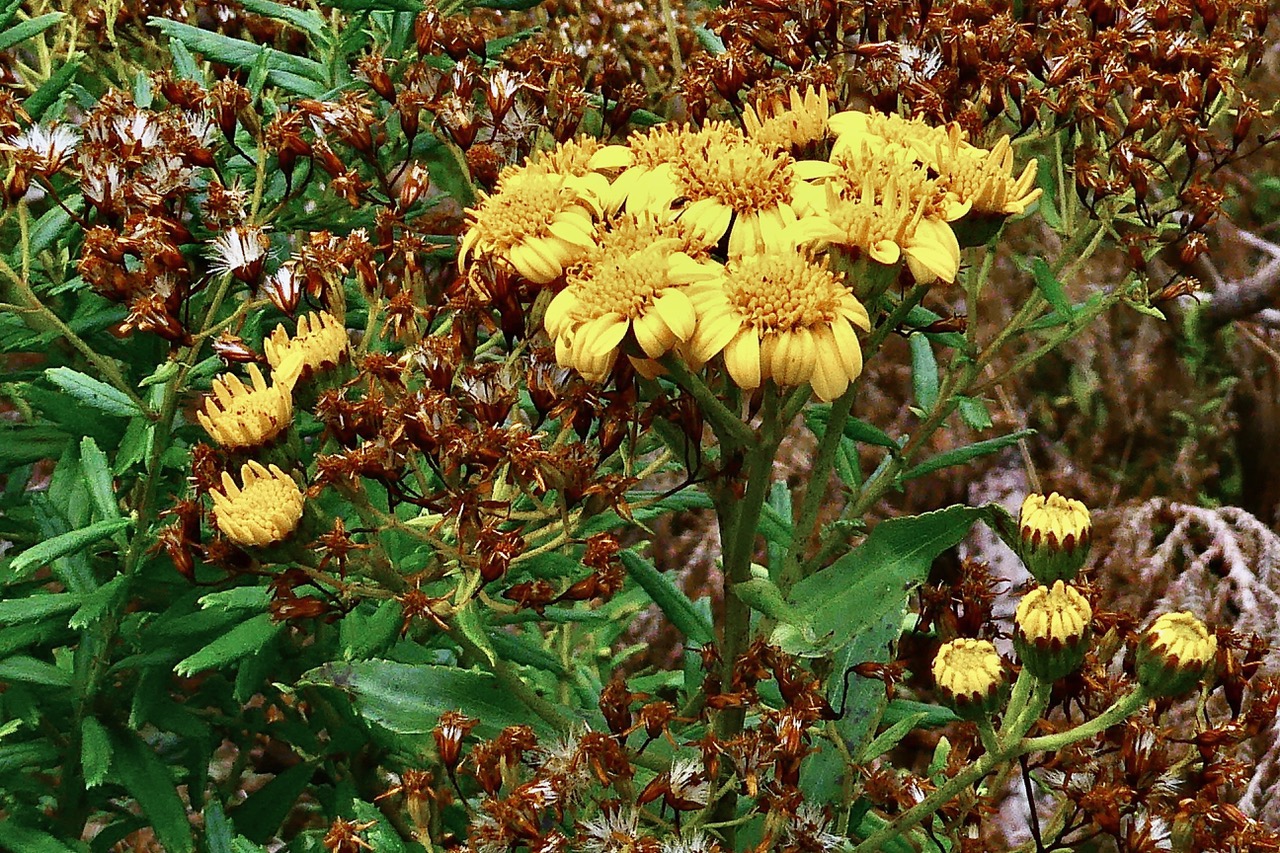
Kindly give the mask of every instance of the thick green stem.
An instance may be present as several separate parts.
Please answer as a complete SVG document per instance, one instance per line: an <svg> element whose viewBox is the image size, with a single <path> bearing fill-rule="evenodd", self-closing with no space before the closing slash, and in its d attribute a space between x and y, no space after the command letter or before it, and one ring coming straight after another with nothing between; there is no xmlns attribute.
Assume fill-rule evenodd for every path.
<svg viewBox="0 0 1280 853"><path fill-rule="evenodd" d="M780 571L775 580L784 596L796 582L800 580L801 557L812 537L822 503L826 493L826 487L843 434L845 424L851 412L856 389L856 384L832 404L826 429L820 442L811 469L799 515L793 528L792 540Z"/></svg>

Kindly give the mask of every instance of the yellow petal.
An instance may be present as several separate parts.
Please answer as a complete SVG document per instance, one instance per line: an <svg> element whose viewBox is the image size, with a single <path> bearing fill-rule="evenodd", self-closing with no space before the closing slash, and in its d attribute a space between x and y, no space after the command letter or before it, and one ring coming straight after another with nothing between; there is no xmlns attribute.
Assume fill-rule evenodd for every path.
<svg viewBox="0 0 1280 853"><path fill-rule="evenodd" d="M755 389L761 385L761 355L760 342L754 329L748 328L740 331L723 349L726 368L731 377L738 386L748 390Z"/></svg>
<svg viewBox="0 0 1280 853"><path fill-rule="evenodd" d="M640 346L649 357L654 359L659 358L671 349L676 341L676 336L659 315L651 309L646 315L632 322L632 329Z"/></svg>
<svg viewBox="0 0 1280 853"><path fill-rule="evenodd" d="M688 296L680 290L668 288L656 301L650 310L660 317L679 341L687 341L693 335L696 325L696 311Z"/></svg>

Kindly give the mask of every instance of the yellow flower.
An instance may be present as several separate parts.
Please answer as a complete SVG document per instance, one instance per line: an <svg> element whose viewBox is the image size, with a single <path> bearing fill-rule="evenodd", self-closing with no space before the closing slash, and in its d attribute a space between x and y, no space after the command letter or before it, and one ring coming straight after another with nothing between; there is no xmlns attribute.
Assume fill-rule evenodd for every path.
<svg viewBox="0 0 1280 853"><path fill-rule="evenodd" d="M775 101L746 107L743 114L743 123L747 136L768 150L777 152L798 151L826 138L829 101L827 90L824 86L818 89L808 88L802 97L797 89L790 90L788 106Z"/></svg>
<svg viewBox="0 0 1280 853"><path fill-rule="evenodd" d="M960 246L955 234L945 220L924 217L927 199L912 199L909 190L910 178L895 173L884 175L882 184L865 181L857 195L841 196L834 181L827 184L825 204L820 214L803 219L793 229L793 239L802 244L813 243L836 245L859 250L880 263L892 266L905 257L908 268L919 283L928 283L940 279L949 283L954 282L960 263Z"/></svg>
<svg viewBox="0 0 1280 853"><path fill-rule="evenodd" d="M202 411L197 412L197 419L213 439L221 446L234 449L260 446L273 439L289 425L292 419L292 383L275 381L269 387L256 363L248 366L252 386L245 386L239 378L232 374L225 374L214 381L212 393L207 397Z"/></svg>
<svg viewBox="0 0 1280 853"><path fill-rule="evenodd" d="M1160 615L1143 636L1137 649L1137 665L1139 682L1154 697L1175 697L1186 693L1199 683L1217 656L1217 638L1210 633L1205 624L1190 612L1182 611Z"/></svg>
<svg viewBox="0 0 1280 853"><path fill-rule="evenodd" d="M548 334L555 342L557 361L563 366L572 366L589 381L602 382L612 368L629 330L649 360L659 358L678 344L691 339L697 318L684 286L717 276L717 268L699 263L683 251L684 243L675 226L657 221L653 217L627 214L614 221L608 230L601 229L599 241L567 276L568 285L549 304L543 321Z"/></svg>
<svg viewBox="0 0 1280 853"><path fill-rule="evenodd" d="M602 144L593 137L584 136L578 139L562 142L553 149L535 154L528 163L529 168L555 174L586 178L604 171L625 169L634 163L635 155L627 146Z"/></svg>
<svg viewBox="0 0 1280 853"><path fill-rule="evenodd" d="M264 340L265 354L278 382L291 386L304 374L310 374L337 364L348 352L349 340L345 327L327 311L303 315L298 321L296 334L291 338L282 324L278 325L270 337Z"/></svg>
<svg viewBox="0 0 1280 853"><path fill-rule="evenodd" d="M932 665L932 673L941 697L961 716L967 719L977 719L996 711L1002 689L1006 683L1002 661L993 644L986 640L968 639L957 639L942 645L936 655Z"/></svg>
<svg viewBox="0 0 1280 853"><path fill-rule="evenodd" d="M274 464L267 468L254 460L242 466L241 475L243 486L238 488L229 472L222 472L223 491L211 490L216 525L227 538L238 545L249 547L261 547L281 542L293 532L302 516L303 508L303 496L295 481Z"/></svg>
<svg viewBox="0 0 1280 853"><path fill-rule="evenodd" d="M595 195L606 187L602 176L579 177L554 173L536 165L505 170L493 194L487 196L478 206L467 211L469 225L462 239L458 259L459 269L464 270L471 255L490 258L506 264L534 283L545 284L557 279L566 267L582 257L592 244L593 219L600 209Z"/></svg>
<svg viewBox="0 0 1280 853"><path fill-rule="evenodd" d="M1092 609L1088 602L1078 590L1058 580L1050 587L1041 586L1026 594L1019 603L1015 615L1014 644L1023 663L1033 675L1044 680L1053 681L1075 670L1083 659L1089 643Z"/></svg>
<svg viewBox="0 0 1280 853"><path fill-rule="evenodd" d="M690 360L699 366L722 352L729 375L738 386L753 390L769 378L783 387L809 383L818 397L826 402L842 395L862 371L862 354L854 328L870 329L866 310L827 265L798 250L788 249L731 260L722 279L694 285L688 290L698 315L698 326L686 350Z"/></svg>
<svg viewBox="0 0 1280 853"><path fill-rule="evenodd" d="M970 205L976 213L1007 215L1020 215L1042 195L1042 190L1036 186L1037 161L1031 158L1018 178L1013 177L1014 159L1009 137L1003 136L990 151L972 147L962 140L958 126L953 125L944 141L938 142L933 163L939 175L939 183L956 196L961 203Z"/></svg>

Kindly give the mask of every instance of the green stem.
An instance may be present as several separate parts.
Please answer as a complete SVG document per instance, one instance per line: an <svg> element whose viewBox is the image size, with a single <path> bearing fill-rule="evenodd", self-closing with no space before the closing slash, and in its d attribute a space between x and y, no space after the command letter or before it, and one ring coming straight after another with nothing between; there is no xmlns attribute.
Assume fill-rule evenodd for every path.
<svg viewBox="0 0 1280 853"><path fill-rule="evenodd" d="M1021 744L1021 751L1025 753L1034 752L1052 752L1098 734L1128 718L1152 697L1140 686L1118 700L1099 716L1067 731L1023 740Z"/></svg>
<svg viewBox="0 0 1280 853"><path fill-rule="evenodd" d="M800 578L801 555L812 538L821 506L826 494L826 487L843 434L845 424L851 412L857 386L853 386L832 404L829 419L814 459L802 502L800 513L794 526L791 542L779 574L775 580L784 596Z"/></svg>
<svg viewBox="0 0 1280 853"><path fill-rule="evenodd" d="M661 364L666 367L678 384L695 398L701 410L722 444L731 447L750 447L755 441L755 434L736 414L728 409L707 386L678 356L668 355L661 360Z"/></svg>
<svg viewBox="0 0 1280 853"><path fill-rule="evenodd" d="M883 322L877 325L871 332L866 343L863 347L864 361L870 360L879 350L885 340L906 318L912 309L918 306L929 289L929 285L917 284L901 298Z"/></svg>

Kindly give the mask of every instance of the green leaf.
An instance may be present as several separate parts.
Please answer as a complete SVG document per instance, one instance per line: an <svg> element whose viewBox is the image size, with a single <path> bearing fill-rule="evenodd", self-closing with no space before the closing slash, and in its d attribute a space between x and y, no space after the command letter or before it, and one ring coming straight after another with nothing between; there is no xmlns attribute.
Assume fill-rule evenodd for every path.
<svg viewBox="0 0 1280 853"><path fill-rule="evenodd" d="M454 623L463 636L479 651L484 655L489 665L493 666L497 661L497 655L492 646L480 618L479 607L475 599L470 599L453 617Z"/></svg>
<svg viewBox="0 0 1280 853"><path fill-rule="evenodd" d="M844 436L853 441L888 448L896 452L900 446L892 437L870 423L854 417L849 417L846 421L843 432ZM820 436L825 433L829 421L831 408L831 404L821 404L809 407L805 414L806 424L814 434Z"/></svg>
<svg viewBox="0 0 1280 853"><path fill-rule="evenodd" d="M46 768L55 765L59 758L59 750L44 739L26 742L0 745L0 774L6 774L29 767ZM4 826L7 821L0 821L0 826Z"/></svg>
<svg viewBox="0 0 1280 853"><path fill-rule="evenodd" d="M82 600L80 595L72 593L56 593L54 594L33 594L23 598L0 600L0 625L14 625L38 621L48 616L71 611L79 606Z"/></svg>
<svg viewBox="0 0 1280 853"><path fill-rule="evenodd" d="M1035 429L1025 429L1013 433L979 442L939 454L908 470L901 475L900 481L907 481L949 467L966 463L982 456L994 453L1016 444L1022 439L1035 434Z"/></svg>
<svg viewBox="0 0 1280 853"><path fill-rule="evenodd" d="M97 589L86 595L81 606L68 621L69 627L80 631L98 622L101 618L121 604L120 600L127 586L124 574L117 574Z"/></svg>
<svg viewBox="0 0 1280 853"><path fill-rule="evenodd" d="M439 665L411 664L377 659L347 663L329 663L305 673L299 684L336 687L352 694L358 712L366 719L398 734L427 734L434 728L441 713L447 710L458 710L481 721L481 728L491 736L508 725L529 724L545 732L548 728L489 673Z"/></svg>
<svg viewBox="0 0 1280 853"><path fill-rule="evenodd" d="M33 684L51 687L65 688L71 686L71 677L67 672L52 664L24 655L15 655L0 662L0 683L7 681Z"/></svg>
<svg viewBox="0 0 1280 853"><path fill-rule="evenodd" d="M23 106L33 120L38 121L55 102L62 96L77 73L85 55L79 51L69 54L58 68L36 91L23 102ZM68 199L68 206L76 207L72 202L79 202L79 206L84 205L81 197L77 195Z"/></svg>
<svg viewBox="0 0 1280 853"><path fill-rule="evenodd" d="M541 635L520 634L516 635L500 629L490 629L488 639L493 649L501 659L522 665L535 667L552 673L560 677L565 677L569 675L568 671L557 657L538 644L535 637Z"/></svg>
<svg viewBox="0 0 1280 853"><path fill-rule="evenodd" d="M275 622L271 614L262 613L237 626L215 639L207 646L177 663L174 668L179 675L188 676L236 661L263 648L284 626L284 622Z"/></svg>
<svg viewBox="0 0 1280 853"><path fill-rule="evenodd" d="M269 606L272 596L269 588L264 586L242 586L201 596L198 602L202 609L219 609L228 610L249 609L259 611L265 611Z"/></svg>
<svg viewBox="0 0 1280 853"><path fill-rule="evenodd" d="M119 781L134 798L150 822L158 840L168 853L194 853L195 845L185 807L176 789L170 769L148 745L132 732L115 732L112 738L113 748L112 777Z"/></svg>
<svg viewBox="0 0 1280 853"><path fill-rule="evenodd" d="M470 179L470 172L459 149L431 134L426 133L418 135L424 149L422 156L428 168L431 182L442 190L464 208L473 206L476 200L474 187Z"/></svg>
<svg viewBox="0 0 1280 853"><path fill-rule="evenodd" d="M344 658L354 660L364 659L381 652L390 646L398 634L402 624L402 609L396 600L388 600L381 603L372 614L367 614L358 609L353 610L344 617L340 624L340 642Z"/></svg>
<svg viewBox="0 0 1280 853"><path fill-rule="evenodd" d="M232 827L220 803L216 798L210 798L204 806L203 816L205 831L205 840L209 853L236 853L233 846Z"/></svg>
<svg viewBox="0 0 1280 853"><path fill-rule="evenodd" d="M18 10L23 6L26 0L8 0L10 2L0 5L0 28L6 28L16 15Z"/></svg>
<svg viewBox="0 0 1280 853"><path fill-rule="evenodd" d="M419 12L424 9L424 5L418 0L327 0L326 5L338 9L357 12L368 11L396 11Z"/></svg>
<svg viewBox="0 0 1280 853"><path fill-rule="evenodd" d="M229 816L239 833L251 841L260 844L266 843L276 832L310 782L315 772L315 766L308 762L303 762L285 770L248 797L241 805L231 811Z"/></svg>
<svg viewBox="0 0 1280 853"><path fill-rule="evenodd" d="M865 764L877 758L895 747L911 731L930 716L928 712L918 712L898 720L868 744L861 757L855 760L860 764Z"/></svg>
<svg viewBox="0 0 1280 853"><path fill-rule="evenodd" d="M106 414L116 417L129 417L140 414L140 409L127 395L108 384L67 367L60 367L47 369L44 374L53 383L76 399Z"/></svg>
<svg viewBox="0 0 1280 853"><path fill-rule="evenodd" d="M938 402L939 386L938 368L929 339L922 333L912 333L908 338L911 353L913 393L917 406L925 413L931 412Z"/></svg>
<svg viewBox="0 0 1280 853"><path fill-rule="evenodd" d="M986 402L977 398L957 395L956 399L960 416L964 423L972 429L979 431L988 429L994 426Z"/></svg>
<svg viewBox="0 0 1280 853"><path fill-rule="evenodd" d="M1047 154L1037 155L1038 166L1036 174L1037 184L1043 193L1041 202L1038 206L1038 211L1050 228L1061 233L1062 222L1057 203L1058 190L1057 183L1056 164L1053 158Z"/></svg>
<svg viewBox="0 0 1280 853"><path fill-rule="evenodd" d="M115 497L113 481L108 459L91 436L82 438L80 449L80 469L99 515L103 520L117 519L122 516Z"/></svg>
<svg viewBox="0 0 1280 853"><path fill-rule="evenodd" d="M13 559L11 570L17 578L31 570L60 558L80 552L126 528L130 523L128 519L115 519L96 522L85 527L45 540L23 552Z"/></svg>
<svg viewBox="0 0 1280 853"><path fill-rule="evenodd" d="M789 598L792 605L807 615L820 644L814 645L792 626L778 625L772 640L790 653L821 653L834 649L834 671L829 687L829 699L838 706L847 669L862 662L889 662L912 591L926 579L935 557L964 538L975 522L985 516L984 509L956 506L922 515L880 522L863 543L832 564L796 584ZM855 755L887 703L882 683L853 675L837 730ZM845 763L833 747L827 746L808 758L802 774L808 796L820 802L831 801L838 795Z"/></svg>
<svg viewBox="0 0 1280 853"><path fill-rule="evenodd" d="M283 21L315 38L321 38L326 34L324 20L314 11L298 9L267 0L240 0L240 5L249 12Z"/></svg>
<svg viewBox="0 0 1280 853"><path fill-rule="evenodd" d="M1072 316L1072 306L1061 283L1055 277L1046 261L1042 257L1037 257L1032 260L1031 271L1035 284L1050 305L1059 313L1068 318Z"/></svg>
<svg viewBox="0 0 1280 853"><path fill-rule="evenodd" d="M882 724L891 725L906 717L923 714L920 727L938 727L947 725L960 719L949 709L941 706L910 700L895 698L886 706L882 720ZM994 505L987 505L988 509Z"/></svg>
<svg viewBox="0 0 1280 853"><path fill-rule="evenodd" d="M106 779L110 768L112 752L110 739L107 731L95 717L89 716L82 721L81 730L81 761L86 788L91 788L102 784Z"/></svg>
<svg viewBox="0 0 1280 853"><path fill-rule="evenodd" d="M308 58L293 56L274 49L170 20L152 17L148 23L172 39L180 41L192 51L203 54L205 58L243 69L253 69L263 51L267 53L268 80L279 87L308 98L321 98L326 93L328 76L324 65Z"/></svg>
<svg viewBox="0 0 1280 853"><path fill-rule="evenodd" d="M726 49L724 42L719 36L704 26L694 26L694 33L699 43L703 49L712 55L717 56L724 53Z"/></svg>
<svg viewBox="0 0 1280 853"><path fill-rule="evenodd" d="M71 213L78 213L84 208L84 198L76 193L65 200L65 205L55 206L41 216L31 228L29 240L29 250L33 256L53 247L58 238L78 233L81 227L74 222Z"/></svg>
<svg viewBox="0 0 1280 853"><path fill-rule="evenodd" d="M189 49L180 41L176 39L170 39L169 44L170 53L173 58L174 71L179 79L189 80L204 84L204 77Z"/></svg>
<svg viewBox="0 0 1280 853"><path fill-rule="evenodd" d="M630 549L620 551L620 558L628 573L645 591L688 641L702 645L714 643L715 632L710 622L704 615L673 582L668 576L660 572L649 562Z"/></svg>
<svg viewBox="0 0 1280 853"><path fill-rule="evenodd" d="M762 578L753 579L735 584L730 588L733 594L753 609L775 620L804 630L808 628L808 619L806 615L788 603L777 586L770 580Z"/></svg>
<svg viewBox="0 0 1280 853"><path fill-rule="evenodd" d="M359 800L352 803L354 816L360 823L373 823L365 832L371 849L383 853L405 853L406 847L399 835L383 813L375 805Z"/></svg>
<svg viewBox="0 0 1280 853"><path fill-rule="evenodd" d="M18 824L12 817L0 822L0 849L30 853L77 853L77 848L69 846L43 831Z"/></svg>
<svg viewBox="0 0 1280 853"><path fill-rule="evenodd" d="M51 12L22 22L0 32L0 51L4 51L28 39L32 38L57 24L64 17L64 13L58 12Z"/></svg>

